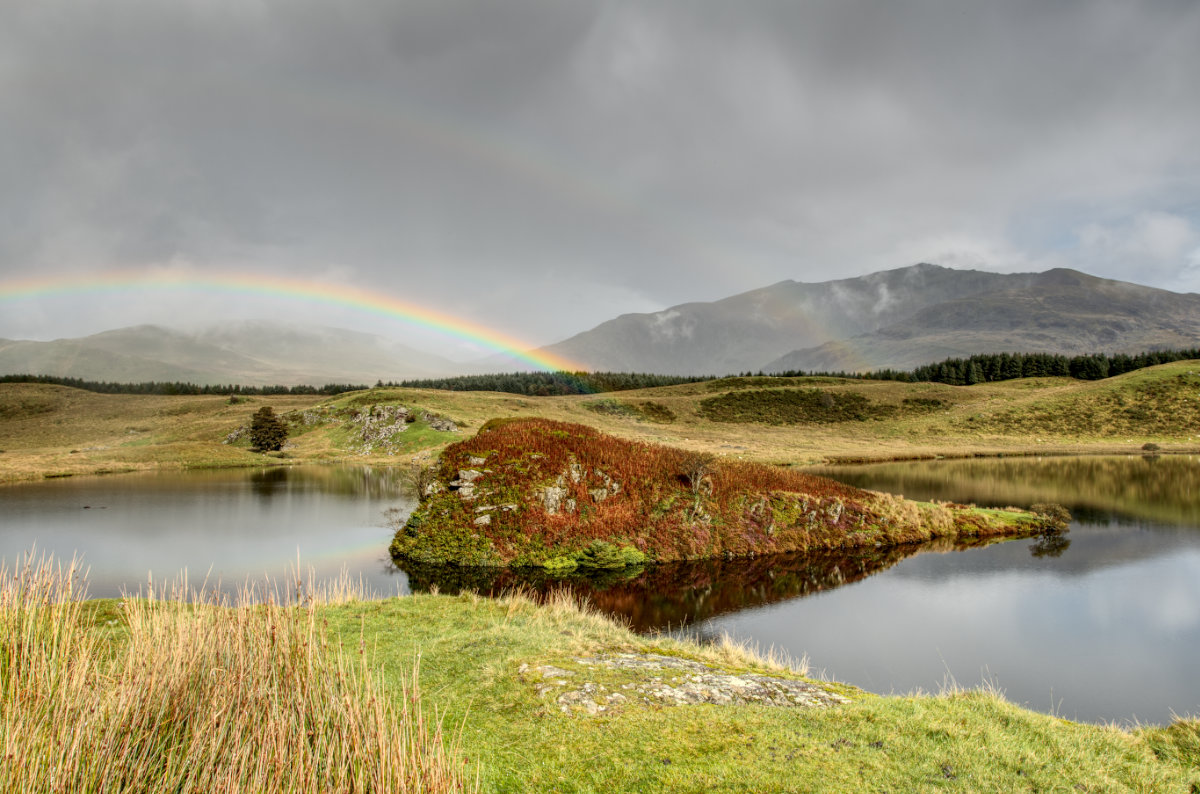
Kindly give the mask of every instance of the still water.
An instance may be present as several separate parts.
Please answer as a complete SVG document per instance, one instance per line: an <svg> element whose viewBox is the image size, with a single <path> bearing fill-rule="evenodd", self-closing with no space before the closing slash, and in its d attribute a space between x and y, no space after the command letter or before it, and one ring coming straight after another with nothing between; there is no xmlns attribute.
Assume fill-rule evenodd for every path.
<svg viewBox="0 0 1200 794"><path fill-rule="evenodd" d="M309 467L252 470L174 472L70 478L0 487L0 555L10 567L31 547L65 561L77 553L90 570L88 592L91 597L115 597L145 586L151 573L156 584L175 579L186 569L191 586L220 584L229 591L246 582L262 583L265 576L284 582L299 560L302 573L312 569L319 579L334 577L344 568L378 594L394 594L404 586L404 577L392 565L386 551L393 531L388 527L383 513L390 508L411 509L412 501L397 470L358 467Z"/></svg>
<svg viewBox="0 0 1200 794"><path fill-rule="evenodd" d="M297 559L325 577L345 568L381 595L425 589L497 591L518 585L543 590L568 584L605 611L626 618L640 631L673 631L714 637L723 633L809 658L813 669L876 692L936 691L950 679L965 687L991 682L1017 703L1080 720L1166 722L1174 714L1200 714L1200 460L1134 457L936 461L822 470L853 484L922 499L935 498L1002 506L1055 500L1073 509L1072 530L1057 541L1021 540L971 548L944 543L890 550L667 565L593 578L554 579L508 572L409 568L406 575L393 567L385 552L392 533L383 512L413 507L400 476L395 470L346 467L179 473L78 478L0 487L0 556L11 562L32 546L64 558L79 552L91 569L89 594L113 597L144 584L150 571L158 583L186 568L194 585L207 576L228 586L268 575L284 579Z"/></svg>
<svg viewBox="0 0 1200 794"><path fill-rule="evenodd" d="M1200 462L1185 457L1133 457L940 461L835 469L822 472L854 484L920 499L936 498L994 506L1056 500L1071 509L1077 518L1062 542L1014 541L962 552L915 554L878 575L818 596L746 611L704 622L703 631L732 633L803 654L834 677L880 692L937 689L948 677L967 687L990 681L1014 701L1069 718L1096 721L1168 722L1173 714L1200 714Z"/></svg>

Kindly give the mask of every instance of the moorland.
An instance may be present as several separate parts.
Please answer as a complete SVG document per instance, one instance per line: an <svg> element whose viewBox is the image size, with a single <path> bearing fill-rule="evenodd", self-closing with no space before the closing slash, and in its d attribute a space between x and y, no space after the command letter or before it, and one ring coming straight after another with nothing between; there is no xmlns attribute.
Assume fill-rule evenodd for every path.
<svg viewBox="0 0 1200 794"><path fill-rule="evenodd" d="M100 394L48 384L0 383L0 482L57 476L168 468L225 467L350 462L388 465L432 460L444 446L474 434L487 420L504 417L534 417L586 425L613 436L712 454L722 458L785 465L1026 454L1137 453L1149 442L1168 452L1200 452L1200 362L1181 361L1092 382L1063 378L1032 378L964 386L819 377L739 377L656 388L589 395L531 397L500 393L381 388L338 395L180 396ZM254 451L244 436L226 443L265 404L289 420L290 436L286 450L266 455ZM382 422L367 415L377 406L404 406L409 412Z"/></svg>
<svg viewBox="0 0 1200 794"><path fill-rule="evenodd" d="M249 768L288 765L291 752L306 758L356 725L323 715L304 741L284 741L290 725L264 722L292 712L289 676L305 675L303 714L321 712L327 693L362 709L370 726L409 719L417 702L445 731L422 728L405 763L427 767L455 787L464 761L467 786L499 791L926 790L1200 791L1200 722L1183 717L1164 727L1086 725L1022 709L991 692L949 690L936 695L881 696L806 676L803 662L773 659L748 649L641 636L572 604L423 594L372 601L353 593L274 611L254 607L186 608L102 600L47 614L44 599L21 600L21 576L6 574L0 715L7 766L0 789L50 790L44 764L97 781L116 760L100 744L124 734L129 763L114 780L152 768L187 770L170 748L196 747ZM331 396L110 396L50 385L0 384L0 481L152 469L337 463L428 464L448 445L469 438L496 417L527 417L586 425L617 438L663 444L729 461L783 464L954 456L1141 452L1148 443L1167 453L1200 451L1200 362L1178 362L1099 381L1039 378L964 387L827 378L737 378L629 392L546 398L381 388ZM779 679L819 689L808 705L674 700L650 693L651 679L677 680L664 658L739 680ZM290 444L276 454L253 451L243 429L263 404L289 419ZM239 653L266 666L229 679L229 687L207 687L188 660L237 659ZM204 725L220 726L222 736L275 735L279 743L189 744ZM383 677L348 687L344 671L364 663ZM178 654L154 655L155 636L181 637ZM285 629L294 640L285 654L265 653ZM316 772L308 787L352 788ZM369 746L387 731L373 727L353 749ZM66 653L40 654L66 641L82 643ZM155 692L145 681L178 682L175 689ZM244 652L218 645L245 635ZM34 691L67 698L63 703L31 696ZM55 688L30 689L34 674ZM417 658L421 693L411 690ZM171 724L139 719L162 713Z"/></svg>

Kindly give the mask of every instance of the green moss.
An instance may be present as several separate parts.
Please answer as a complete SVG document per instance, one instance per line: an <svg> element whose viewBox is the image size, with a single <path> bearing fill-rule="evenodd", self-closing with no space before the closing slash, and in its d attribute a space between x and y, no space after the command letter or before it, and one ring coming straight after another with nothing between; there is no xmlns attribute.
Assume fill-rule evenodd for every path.
<svg viewBox="0 0 1200 794"><path fill-rule="evenodd" d="M547 560L541 565L549 572L557 574L564 574L576 570L579 566L575 559L571 557L559 556Z"/></svg>

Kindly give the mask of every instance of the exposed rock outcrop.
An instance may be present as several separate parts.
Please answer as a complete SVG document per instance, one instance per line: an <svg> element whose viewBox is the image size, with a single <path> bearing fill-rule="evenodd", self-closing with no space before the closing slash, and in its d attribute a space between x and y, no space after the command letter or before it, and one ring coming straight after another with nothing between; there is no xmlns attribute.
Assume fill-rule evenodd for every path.
<svg viewBox="0 0 1200 794"><path fill-rule="evenodd" d="M596 716L613 710L631 701L670 706L707 703L726 706L761 705L788 708L824 708L853 702L829 687L807 680L724 670L688 659L649 653L621 653L572 659L580 670L569 670L553 665L521 666L517 673L524 679L535 678L538 696L551 698L561 711ZM607 677L602 671L618 671L619 683L585 679Z"/></svg>

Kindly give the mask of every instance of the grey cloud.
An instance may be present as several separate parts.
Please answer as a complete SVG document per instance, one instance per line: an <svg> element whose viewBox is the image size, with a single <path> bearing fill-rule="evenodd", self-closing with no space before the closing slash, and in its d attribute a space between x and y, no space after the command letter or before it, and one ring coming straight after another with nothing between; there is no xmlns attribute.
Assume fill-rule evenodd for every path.
<svg viewBox="0 0 1200 794"><path fill-rule="evenodd" d="M547 0L382 2L119 0L91 4L46 0L9 5L0 28L0 172L0 275L119 267L258 268L312 277L335 272L352 284L399 294L549 343L617 314L726 295L788 278L822 280L929 260L1009 271L1065 264L1174 288L1200 289L1197 255L1183 233L1167 251L1168 224L1134 245L1148 218L1175 218L1183 231L1200 228L1200 103L1195 102L1194 75L1200 74L1200 7L1191 2L742 2L551 2ZM0 323L0 336L21 336L16 319Z"/></svg>

